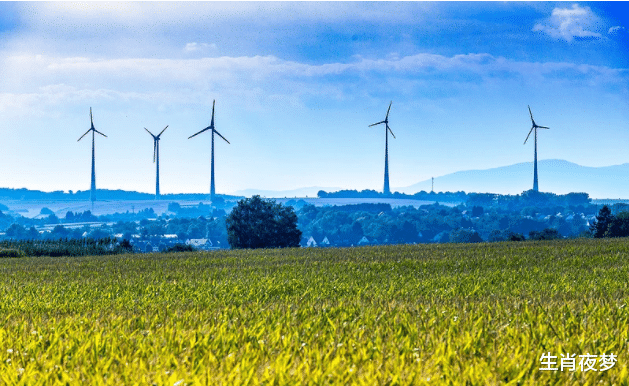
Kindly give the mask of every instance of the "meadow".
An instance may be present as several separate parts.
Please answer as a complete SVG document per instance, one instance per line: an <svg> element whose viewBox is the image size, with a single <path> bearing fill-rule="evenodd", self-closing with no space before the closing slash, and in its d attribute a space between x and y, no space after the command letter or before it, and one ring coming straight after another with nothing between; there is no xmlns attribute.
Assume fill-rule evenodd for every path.
<svg viewBox="0 0 629 386"><path fill-rule="evenodd" d="M159 385L316 384L403 385L407 384L538 385L628 384L629 338L629 239L580 239L545 242L515 242L467 245L456 244L383 246L340 249L297 249L80 257L33 257L0 259L0 384L49 385L64 384ZM540 371L542 353L576 354L576 371ZM605 371L580 370L579 355L617 354L617 362Z"/></svg>

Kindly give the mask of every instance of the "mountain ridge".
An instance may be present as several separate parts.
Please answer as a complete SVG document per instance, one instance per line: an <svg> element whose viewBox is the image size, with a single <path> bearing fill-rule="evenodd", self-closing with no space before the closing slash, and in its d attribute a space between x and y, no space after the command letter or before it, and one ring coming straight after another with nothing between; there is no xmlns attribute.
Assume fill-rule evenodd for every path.
<svg viewBox="0 0 629 386"><path fill-rule="evenodd" d="M561 194L573 192L586 192L593 198L629 198L629 163L597 167L583 166L569 161L558 159L547 159L538 161L539 186L540 191ZM450 191L483 192L505 194L518 194L523 191L531 189L533 184L533 162L524 162L510 165L487 169L479 169L459 171L435 178L435 191ZM411 185L394 189L403 193L414 193L421 190L430 191L431 187L431 179Z"/></svg>

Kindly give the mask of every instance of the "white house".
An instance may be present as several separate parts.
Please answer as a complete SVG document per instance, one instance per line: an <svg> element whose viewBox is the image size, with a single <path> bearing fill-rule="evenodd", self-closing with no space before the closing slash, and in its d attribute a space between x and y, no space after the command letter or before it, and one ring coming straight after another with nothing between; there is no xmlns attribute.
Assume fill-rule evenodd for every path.
<svg viewBox="0 0 629 386"><path fill-rule="evenodd" d="M195 248L200 249L206 249L212 247L213 245L210 239L204 238L200 239L189 239L185 241L186 245L190 245Z"/></svg>
<svg viewBox="0 0 629 386"><path fill-rule="evenodd" d="M368 244L371 242L364 236L358 241L357 245L358 244L359 245Z"/></svg>

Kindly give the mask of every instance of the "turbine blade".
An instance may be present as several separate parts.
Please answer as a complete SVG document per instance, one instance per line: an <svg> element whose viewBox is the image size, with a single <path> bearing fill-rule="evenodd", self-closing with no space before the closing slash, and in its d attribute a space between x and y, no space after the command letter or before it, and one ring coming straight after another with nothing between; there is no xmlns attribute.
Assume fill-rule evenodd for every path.
<svg viewBox="0 0 629 386"><path fill-rule="evenodd" d="M144 128L154 139L155 137L156 136L152 134L148 129Z"/></svg>
<svg viewBox="0 0 629 386"><path fill-rule="evenodd" d="M164 131L168 128L168 124L157 136L158 139Z"/></svg>
<svg viewBox="0 0 629 386"><path fill-rule="evenodd" d="M524 142L525 145L530 135L535 127L532 127L527 136L525 141Z"/></svg>
<svg viewBox="0 0 629 386"><path fill-rule="evenodd" d="M77 142L79 141L93 129L90 129L78 139Z"/></svg>
<svg viewBox="0 0 629 386"><path fill-rule="evenodd" d="M532 114L532 113L529 105L528 107L531 119L534 125L535 125L535 124Z"/></svg>
<svg viewBox="0 0 629 386"><path fill-rule="evenodd" d="M202 130L196 133L189 137L187 138L189 139L197 135L210 129L211 129L211 127L207 127Z"/></svg>
<svg viewBox="0 0 629 386"><path fill-rule="evenodd" d="M394 134L388 125L387 123L386 127L393 137L394 138L396 138Z"/></svg>
<svg viewBox="0 0 629 386"><path fill-rule="evenodd" d="M214 134L215 133L223 139L229 144L230 144L230 142L222 136L219 132L214 129L213 132L214 130Z"/></svg>
<svg viewBox="0 0 629 386"><path fill-rule="evenodd" d="M369 125L368 127L370 127L384 123L386 122L384 121L380 121L380 122Z"/></svg>
<svg viewBox="0 0 629 386"><path fill-rule="evenodd" d="M388 107L387 113L385 119L385 121L388 120L388 117L392 103L392 100L390 103L389 109Z"/></svg>
<svg viewBox="0 0 629 386"><path fill-rule="evenodd" d="M537 128L548 129L549 129L549 127L539 126L537 126Z"/></svg>
<svg viewBox="0 0 629 386"><path fill-rule="evenodd" d="M210 125L213 129L214 125L214 113L215 105L215 101L214 99L213 104L212 114L211 125Z"/></svg>
<svg viewBox="0 0 629 386"><path fill-rule="evenodd" d="M95 129L93 129L95 132L100 134L105 137L108 137L106 135L102 133Z"/></svg>
<svg viewBox="0 0 629 386"><path fill-rule="evenodd" d="M92 109L90 106L90 114L91 126L92 130L94 128L93 121Z"/></svg>
<svg viewBox="0 0 629 386"><path fill-rule="evenodd" d="M156 156L156 152L157 142L158 141L154 140L154 154L153 161L155 164Z"/></svg>

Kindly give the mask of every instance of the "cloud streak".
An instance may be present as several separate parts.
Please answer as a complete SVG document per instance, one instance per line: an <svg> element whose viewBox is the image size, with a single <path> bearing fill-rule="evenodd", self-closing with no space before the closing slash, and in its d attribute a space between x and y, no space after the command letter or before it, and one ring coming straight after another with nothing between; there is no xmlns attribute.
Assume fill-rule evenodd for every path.
<svg viewBox="0 0 629 386"><path fill-rule="evenodd" d="M347 63L336 62L319 64L311 64L281 59L273 55L258 56L178 59L152 59L142 58L120 59L93 59L85 57L56 57L37 55L21 55L11 56L5 59L4 65L12 77L20 77L20 83L28 83L28 79L37 79L36 84L40 84L38 77L76 77L93 75L103 77L135 78L149 80L160 78L185 82L197 82L200 78L215 80L237 77L253 81L286 77L301 78L313 78L347 74L367 74L377 72L404 74L427 74L461 72L473 73L489 77L499 77L508 74L528 76L558 76L562 73L576 73L606 78L615 81L626 76L626 69L618 69L602 66L564 62L528 62L512 60L484 53L447 56L424 53L391 59L371 59L358 57L355 61Z"/></svg>
<svg viewBox="0 0 629 386"><path fill-rule="evenodd" d="M575 84L585 82L590 85L619 84L626 86L628 71L601 66L556 62L541 63L516 61L485 54L471 54L448 56L423 53L394 59L373 59L359 58L349 63L326 63L317 65L285 60L272 56L231 57L189 59L115 59L105 60L82 57L54 57L29 55L11 56L3 62L12 83L19 83L23 91L16 92L8 80L0 81L0 99L3 110L12 109L21 104L34 105L38 103L55 104L65 101L76 102L89 97L110 100L143 100L148 102L197 103L199 96L208 92L236 95L243 94L255 95L272 94L277 98L284 98L308 95L322 97L343 98L343 89L356 89L358 82L366 80L363 91L369 93L375 90L371 85L377 77L397 77L441 83L444 73L455 78L454 83L519 79L538 81L558 80Z"/></svg>
<svg viewBox="0 0 629 386"><path fill-rule="evenodd" d="M205 43L201 43L194 42L190 43L187 43L185 47L184 48L184 52L190 53L191 52L206 51L209 49L215 49L217 48L216 44L212 43L211 44Z"/></svg>

